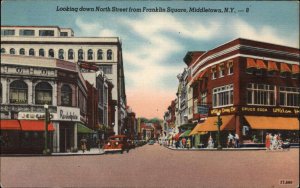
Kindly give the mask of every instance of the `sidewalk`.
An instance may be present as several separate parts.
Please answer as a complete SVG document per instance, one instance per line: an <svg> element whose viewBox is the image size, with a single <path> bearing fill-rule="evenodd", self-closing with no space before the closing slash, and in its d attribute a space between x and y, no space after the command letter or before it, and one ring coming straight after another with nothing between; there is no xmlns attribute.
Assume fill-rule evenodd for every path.
<svg viewBox="0 0 300 188"><path fill-rule="evenodd" d="M258 150L266 150L266 148L264 147L251 147L235 148L222 148L222 150L217 150L217 148L189 148L191 149L183 148L178 148L167 146L163 146L165 147L172 150L183 151L241 151ZM283 149L286 150L297 148L300 148L298 147L291 147L288 149Z"/></svg>
<svg viewBox="0 0 300 188"><path fill-rule="evenodd" d="M73 152L59 153L53 153L50 155L55 156L67 156L82 155L101 155L105 153L103 150L103 149L96 148L92 148L88 151L85 151L84 154L82 150L78 150L77 152Z"/></svg>

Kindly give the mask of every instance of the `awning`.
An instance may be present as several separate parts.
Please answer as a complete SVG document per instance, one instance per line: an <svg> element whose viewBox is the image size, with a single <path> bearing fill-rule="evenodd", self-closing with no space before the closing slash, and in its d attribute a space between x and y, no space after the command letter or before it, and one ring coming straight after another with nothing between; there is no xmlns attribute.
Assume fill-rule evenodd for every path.
<svg viewBox="0 0 300 188"><path fill-rule="evenodd" d="M203 70L205 71L200 72L198 76L195 77L192 83L193 84L194 84L198 81L204 78L205 76L204 75L206 74L207 70Z"/></svg>
<svg viewBox="0 0 300 188"><path fill-rule="evenodd" d="M22 131L45 131L45 123L44 121L34 120L20 120L21 127ZM54 127L52 123L48 124L48 131L54 131Z"/></svg>
<svg viewBox="0 0 300 188"><path fill-rule="evenodd" d="M277 68L276 62L272 61L268 61L268 71L278 71L278 66Z"/></svg>
<svg viewBox="0 0 300 188"><path fill-rule="evenodd" d="M299 74L300 73L299 69L299 65L297 65L293 64L292 67L292 74Z"/></svg>
<svg viewBox="0 0 300 188"><path fill-rule="evenodd" d="M179 136L179 138L188 137L191 131L192 130L188 130L186 131Z"/></svg>
<svg viewBox="0 0 300 188"><path fill-rule="evenodd" d="M257 67L257 68L262 69L267 69L267 67L263 60L258 60L256 61Z"/></svg>
<svg viewBox="0 0 300 188"><path fill-rule="evenodd" d="M256 129L275 130L299 130L299 120L295 117L290 118L288 117L274 117L256 116L245 116L245 118L250 125L252 129Z"/></svg>
<svg viewBox="0 0 300 188"><path fill-rule="evenodd" d="M212 131L216 131L218 130L217 125L214 124L217 122L217 116L213 117L210 117L202 123L199 123L192 131L189 135L193 135L205 132ZM223 123L221 127L220 128L221 131L226 130L234 130L235 128L235 119L233 115L222 115L221 118Z"/></svg>
<svg viewBox="0 0 300 188"><path fill-rule="evenodd" d="M290 68L289 67L286 63L281 63L280 66L280 71L283 72L291 72Z"/></svg>
<svg viewBox="0 0 300 188"><path fill-rule="evenodd" d="M0 120L0 130L21 130L21 128L18 120Z"/></svg>
<svg viewBox="0 0 300 188"><path fill-rule="evenodd" d="M87 127L81 123L77 123L77 133L87 134L91 133L95 133L95 131Z"/></svg>
<svg viewBox="0 0 300 188"><path fill-rule="evenodd" d="M183 124L178 127L181 129L185 129L183 130L192 129L196 126L196 123L185 123L187 124Z"/></svg>
<svg viewBox="0 0 300 188"><path fill-rule="evenodd" d="M251 58L247 58L247 69L250 68L257 68L257 66L255 60Z"/></svg>

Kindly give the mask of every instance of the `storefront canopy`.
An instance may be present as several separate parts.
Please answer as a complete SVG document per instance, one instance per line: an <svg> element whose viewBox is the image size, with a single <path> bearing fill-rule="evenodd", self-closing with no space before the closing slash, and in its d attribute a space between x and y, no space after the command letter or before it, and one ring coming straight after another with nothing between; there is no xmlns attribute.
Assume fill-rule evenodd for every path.
<svg viewBox="0 0 300 188"><path fill-rule="evenodd" d="M274 117L256 116L245 116L245 118L250 125L252 129L256 129L273 130L299 130L299 121L296 117L292 118L286 117Z"/></svg>
<svg viewBox="0 0 300 188"><path fill-rule="evenodd" d="M0 130L21 130L21 128L18 120L0 120Z"/></svg>
<svg viewBox="0 0 300 188"><path fill-rule="evenodd" d="M20 120L21 127L22 131L45 131L45 122L41 120L42 121L32 120ZM52 123L48 124L48 131L54 131L54 127Z"/></svg>
<svg viewBox="0 0 300 188"><path fill-rule="evenodd" d="M204 132L212 131L216 131L218 130L217 125L214 124L217 122L217 116L214 117L210 117L202 123L199 123L192 131L189 135L202 134L207 134ZM235 128L235 119L233 115L223 115L225 116L221 116L223 124L222 125L220 128L221 131L226 130L234 130Z"/></svg>
<svg viewBox="0 0 300 188"><path fill-rule="evenodd" d="M96 132L91 129L87 127L81 123L77 123L77 133L86 134L87 134L95 133Z"/></svg>
<svg viewBox="0 0 300 188"><path fill-rule="evenodd" d="M192 130L188 130L186 131L179 136L180 138L187 137L188 137L191 131Z"/></svg>

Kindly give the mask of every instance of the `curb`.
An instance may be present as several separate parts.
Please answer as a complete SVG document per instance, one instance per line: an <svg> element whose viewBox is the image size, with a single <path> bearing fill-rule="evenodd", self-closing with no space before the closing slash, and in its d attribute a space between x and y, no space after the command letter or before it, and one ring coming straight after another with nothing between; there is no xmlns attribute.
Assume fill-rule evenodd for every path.
<svg viewBox="0 0 300 188"><path fill-rule="evenodd" d="M174 148L163 146L164 147L171 150L176 151L259 151L263 150L268 151L264 148L222 148L222 150L217 150L217 148L211 149L203 148L199 149L201 148L193 149L180 149ZM292 148L288 148L291 149L298 149L294 147L290 147ZM286 150L281 150L284 151L289 151L285 149Z"/></svg>

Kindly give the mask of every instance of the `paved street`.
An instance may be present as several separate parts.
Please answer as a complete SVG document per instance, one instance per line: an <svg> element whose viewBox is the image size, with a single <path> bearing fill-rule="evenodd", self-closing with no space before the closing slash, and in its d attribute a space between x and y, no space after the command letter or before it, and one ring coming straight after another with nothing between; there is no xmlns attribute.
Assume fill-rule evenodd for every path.
<svg viewBox="0 0 300 188"><path fill-rule="evenodd" d="M297 187L299 183L299 149L292 149L289 151L278 151L272 152L258 151L175 151L156 145L147 145L123 154L90 155L72 156L30 157L1 157L1 182L3 187L156 187L220 187L280 187L284 188L289 187ZM281 180L287 182L292 180L292 185L280 185Z"/></svg>

